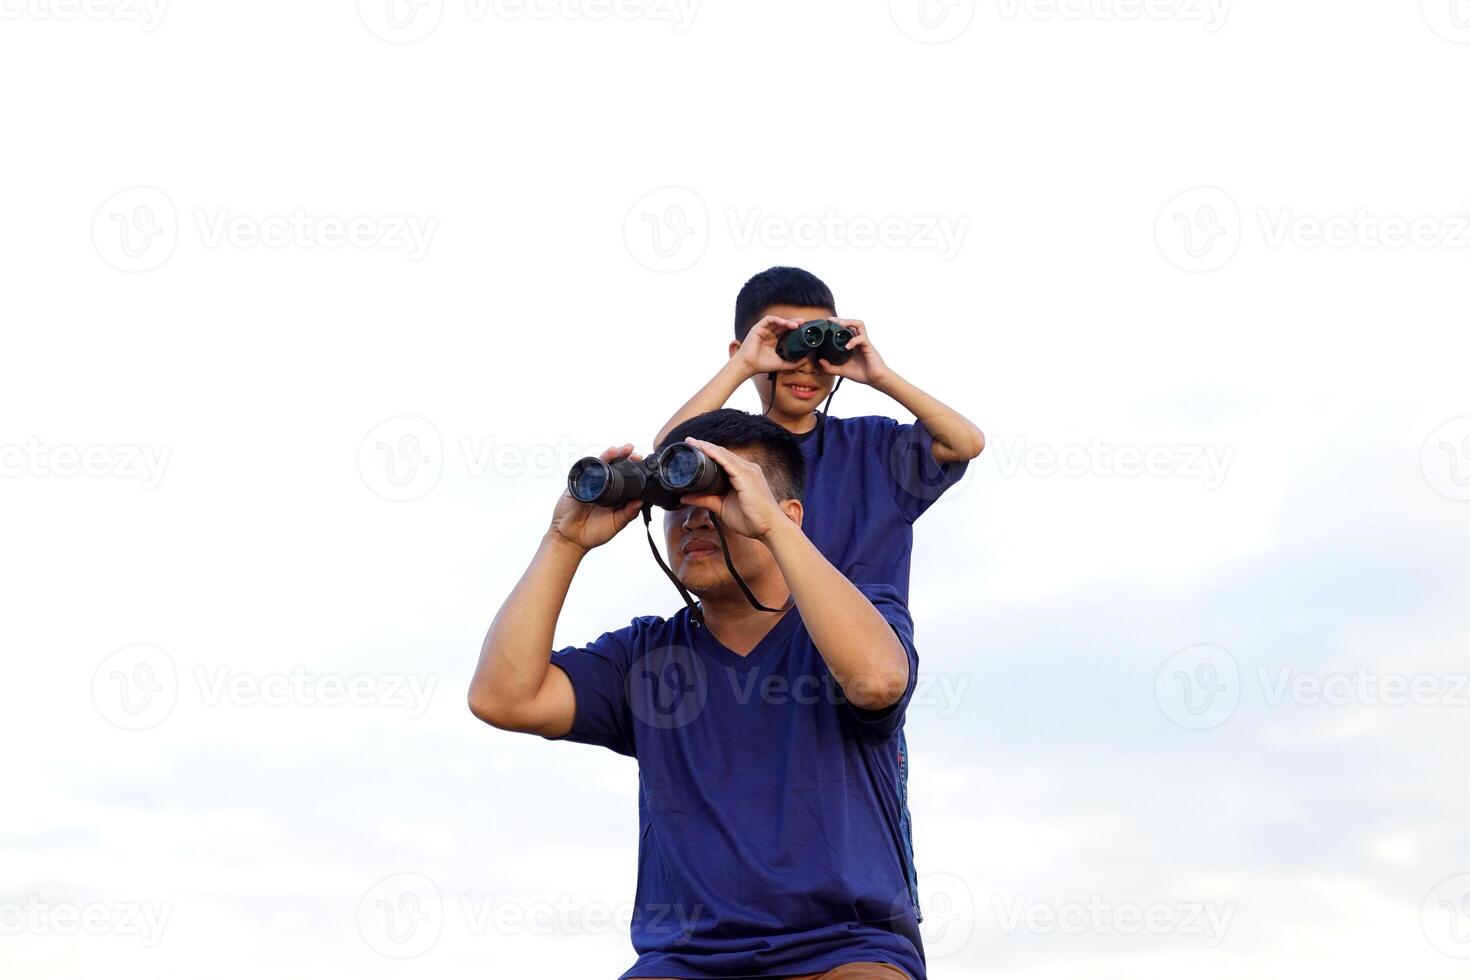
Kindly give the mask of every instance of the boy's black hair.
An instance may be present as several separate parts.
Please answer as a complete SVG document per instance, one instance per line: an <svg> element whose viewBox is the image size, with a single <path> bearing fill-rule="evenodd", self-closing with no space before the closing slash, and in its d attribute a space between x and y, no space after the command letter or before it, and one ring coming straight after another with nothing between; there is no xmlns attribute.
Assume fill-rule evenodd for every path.
<svg viewBox="0 0 1470 980"><path fill-rule="evenodd" d="M681 423L673 429L656 450L661 451L669 445L691 438L700 439L728 449L756 449L755 456L777 501L790 499L803 500L805 483L805 459L795 438L784 428L767 418L735 409L723 408L696 416Z"/></svg>
<svg viewBox="0 0 1470 980"><path fill-rule="evenodd" d="M795 267L776 266L759 273L745 283L736 299L735 322L735 338L741 342L770 307L780 305L823 308L837 316L835 300L829 287L813 274Z"/></svg>

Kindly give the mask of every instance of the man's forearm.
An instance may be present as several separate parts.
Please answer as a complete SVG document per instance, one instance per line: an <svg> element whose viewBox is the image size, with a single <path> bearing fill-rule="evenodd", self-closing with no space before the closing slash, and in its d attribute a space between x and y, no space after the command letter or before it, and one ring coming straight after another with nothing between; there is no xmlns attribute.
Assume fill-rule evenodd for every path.
<svg viewBox="0 0 1470 980"><path fill-rule="evenodd" d="M502 605L487 634L470 689L470 703L480 717L513 714L517 707L530 704L541 690L549 668L555 628L569 588L585 552L556 533L548 532L516 587Z"/></svg>
<svg viewBox="0 0 1470 980"><path fill-rule="evenodd" d="M796 524L788 521L778 526L765 539L783 574L806 627L822 658L852 704L877 711L900 699L908 681L908 655L891 627L868 599L822 555Z"/></svg>
<svg viewBox="0 0 1470 980"><path fill-rule="evenodd" d="M654 446L659 445L676 426L695 416L722 408L738 388L751 376L737 357L731 357L721 368L714 377L677 411L661 429L655 439Z"/></svg>
<svg viewBox="0 0 1470 980"><path fill-rule="evenodd" d="M933 437L935 460L941 463L964 462L975 458L984 450L984 433L961 414L890 370L883 378L872 385L898 402L921 422Z"/></svg>

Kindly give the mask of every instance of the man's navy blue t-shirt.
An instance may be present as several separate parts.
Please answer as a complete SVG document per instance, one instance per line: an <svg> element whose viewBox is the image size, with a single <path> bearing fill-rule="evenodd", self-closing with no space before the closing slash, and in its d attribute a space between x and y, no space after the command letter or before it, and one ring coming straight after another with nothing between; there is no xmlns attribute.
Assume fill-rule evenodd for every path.
<svg viewBox="0 0 1470 980"><path fill-rule="evenodd" d="M551 659L571 679L576 701L575 721L567 739L606 747L638 760L640 839L632 940L640 958L622 977L726 978L771 977L822 972L850 962L885 962L925 980L922 945L913 907L902 831L897 743L919 669L908 611L890 586L860 586L900 639L909 657L909 685L900 702L878 713L856 708L845 700L795 608L786 613L746 657L733 653L681 611L669 619L645 616L583 648L558 650Z"/></svg>
<svg viewBox="0 0 1470 980"><path fill-rule="evenodd" d="M914 521L965 474L968 463L939 464L932 456L932 436L922 424L903 425L890 418L875 415L846 419L818 415L818 428L797 435L807 466L803 530L825 557L852 582L892 584L904 602L908 601Z"/></svg>

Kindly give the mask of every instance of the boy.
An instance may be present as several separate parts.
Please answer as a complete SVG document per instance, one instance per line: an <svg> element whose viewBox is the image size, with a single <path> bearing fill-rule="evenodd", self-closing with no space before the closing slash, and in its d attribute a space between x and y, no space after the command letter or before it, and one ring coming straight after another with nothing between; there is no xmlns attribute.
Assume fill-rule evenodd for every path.
<svg viewBox="0 0 1470 980"><path fill-rule="evenodd" d="M670 430L686 419L722 407L740 384L752 379L766 416L796 436L807 462L807 516L803 528L826 557L853 582L892 584L907 603L913 521L963 476L967 463L984 449L984 433L962 415L905 380L883 362L862 321L838 319L832 291L812 273L789 267L774 267L751 278L741 290L736 300L735 339L729 345L729 361L663 427L654 443L662 443ZM830 319L852 331L851 358L844 364L783 361L776 352L780 338L805 321ZM852 379L886 393L917 418L912 426L879 415L844 419L817 412L838 378Z"/></svg>

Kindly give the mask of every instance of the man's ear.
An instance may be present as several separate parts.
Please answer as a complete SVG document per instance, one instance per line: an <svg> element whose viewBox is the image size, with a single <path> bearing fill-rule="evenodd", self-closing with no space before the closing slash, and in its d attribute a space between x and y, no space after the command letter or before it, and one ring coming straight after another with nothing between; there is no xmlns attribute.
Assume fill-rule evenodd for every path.
<svg viewBox="0 0 1470 980"><path fill-rule="evenodd" d="M793 498L788 500L782 501L779 505L787 516L791 520L799 527L802 525L804 514L804 508L802 502Z"/></svg>
<svg viewBox="0 0 1470 980"><path fill-rule="evenodd" d="M733 358L740 349L742 345L739 341L731 341L729 345L729 351L728 356Z"/></svg>

